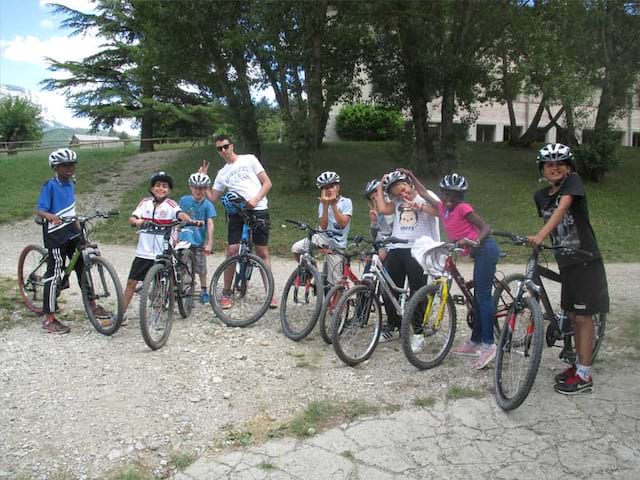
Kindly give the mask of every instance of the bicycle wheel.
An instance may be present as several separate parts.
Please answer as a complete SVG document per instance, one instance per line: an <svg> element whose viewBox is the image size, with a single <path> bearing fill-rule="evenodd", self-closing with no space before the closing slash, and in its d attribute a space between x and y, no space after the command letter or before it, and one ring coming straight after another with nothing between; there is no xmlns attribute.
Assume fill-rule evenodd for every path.
<svg viewBox="0 0 640 480"><path fill-rule="evenodd" d="M39 315L43 314L43 296L44 286L43 279L46 273L47 267L47 258L48 254L47 250L38 245L28 245L21 252L18 262L18 286L20 294L27 308L33 312Z"/></svg>
<svg viewBox="0 0 640 480"><path fill-rule="evenodd" d="M336 307L333 315L332 342L337 356L347 365L354 366L370 358L376 347L380 334L382 323L382 317L380 305L375 292L367 285L357 285L345 292Z"/></svg>
<svg viewBox="0 0 640 480"><path fill-rule="evenodd" d="M141 333L146 344L153 350L161 349L168 339L172 328L174 301L173 291L174 281L170 271L162 264L154 264L146 274L140 295L140 305L139 312Z"/></svg>
<svg viewBox="0 0 640 480"><path fill-rule="evenodd" d="M124 301L122 288L117 274L114 268L108 261L101 257L93 256L84 268L82 274L81 291L85 311L92 325L99 333L109 336L115 333L120 327L124 313Z"/></svg>
<svg viewBox="0 0 640 480"><path fill-rule="evenodd" d="M493 301L495 309L494 326L494 337L497 341L500 337L501 324L507 316L516 295L521 285L525 279L525 275L518 273L513 273L501 279L494 277L494 284L495 288L493 296Z"/></svg>
<svg viewBox="0 0 640 480"><path fill-rule="evenodd" d="M324 285L319 272L313 265L305 263L297 266L288 279L283 290L280 307L280 320L283 331L287 337L295 341L299 341L306 337L314 328L318 319L322 306Z"/></svg>
<svg viewBox="0 0 640 480"><path fill-rule="evenodd" d="M246 327L254 323L262 317L269 307L274 291L274 282L272 274L262 259L254 254L245 253L225 259L214 272L210 284L210 302L214 312L219 319L228 326L237 327ZM230 268L234 273L230 291L226 292L230 302L223 308L220 303L224 288L224 272Z"/></svg>
<svg viewBox="0 0 640 480"><path fill-rule="evenodd" d="M540 363L543 345L543 317L538 303L530 297L524 297L520 306L514 304L504 323L497 348L495 378L496 402L504 410L512 410L520 406L528 395L535 380Z"/></svg>
<svg viewBox="0 0 640 480"><path fill-rule="evenodd" d="M179 312L182 318L187 318L191 313L194 307L195 277L195 263L193 251L189 250L183 250L179 252L176 270L178 280L177 283L177 293L176 298Z"/></svg>
<svg viewBox="0 0 640 480"><path fill-rule="evenodd" d="M442 284L436 283L423 286L412 296L406 307L401 326L401 333L402 347L406 357L412 365L422 370L436 367L444 360L454 341L456 329L456 310L452 299L449 294L443 304L442 291Z"/></svg>
<svg viewBox="0 0 640 480"><path fill-rule="evenodd" d="M344 284L338 284L331 288L323 299L322 306L318 319L319 329L322 339L328 344L332 344L332 317L336 307L346 288ZM327 320L327 314L329 317Z"/></svg>

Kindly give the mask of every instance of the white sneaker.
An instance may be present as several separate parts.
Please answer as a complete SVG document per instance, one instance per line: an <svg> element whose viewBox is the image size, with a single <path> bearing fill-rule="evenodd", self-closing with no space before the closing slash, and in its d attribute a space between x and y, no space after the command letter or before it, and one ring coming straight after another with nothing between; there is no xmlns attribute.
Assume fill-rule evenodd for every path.
<svg viewBox="0 0 640 480"><path fill-rule="evenodd" d="M399 339L400 335L398 330L391 330L385 329L381 332L379 340L380 343L384 343Z"/></svg>
<svg viewBox="0 0 640 480"><path fill-rule="evenodd" d="M423 335L419 334L413 334L411 340L411 348L412 352L416 354L421 352L424 348L426 344L426 342Z"/></svg>

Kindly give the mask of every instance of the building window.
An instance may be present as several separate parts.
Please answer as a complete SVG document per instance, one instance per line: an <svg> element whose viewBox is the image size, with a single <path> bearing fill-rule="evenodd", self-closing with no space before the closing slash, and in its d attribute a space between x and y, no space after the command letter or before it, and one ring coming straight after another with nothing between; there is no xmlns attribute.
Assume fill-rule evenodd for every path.
<svg viewBox="0 0 640 480"><path fill-rule="evenodd" d="M505 142L507 142L511 141L511 129L509 125L505 125L503 128L503 138ZM522 134L522 126L516 126L516 138L519 138Z"/></svg>
<svg viewBox="0 0 640 480"><path fill-rule="evenodd" d="M478 124L476 128L476 142L495 142L495 125L484 125Z"/></svg>
<svg viewBox="0 0 640 480"><path fill-rule="evenodd" d="M635 147L640 147L640 132L633 132L632 139L632 146Z"/></svg>

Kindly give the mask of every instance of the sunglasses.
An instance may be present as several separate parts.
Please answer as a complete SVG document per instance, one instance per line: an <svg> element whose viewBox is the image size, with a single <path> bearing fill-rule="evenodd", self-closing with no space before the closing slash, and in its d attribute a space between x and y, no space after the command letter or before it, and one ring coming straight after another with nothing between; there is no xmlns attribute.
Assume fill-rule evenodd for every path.
<svg viewBox="0 0 640 480"><path fill-rule="evenodd" d="M221 145L216 147L216 148L218 152L222 152L224 149L225 151L233 144L228 143L228 144Z"/></svg>

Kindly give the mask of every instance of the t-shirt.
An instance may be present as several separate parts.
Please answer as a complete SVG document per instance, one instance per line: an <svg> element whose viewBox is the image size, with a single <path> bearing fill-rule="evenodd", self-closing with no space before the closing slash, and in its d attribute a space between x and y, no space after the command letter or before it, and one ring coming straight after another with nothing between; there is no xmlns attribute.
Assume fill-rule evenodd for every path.
<svg viewBox="0 0 640 480"><path fill-rule="evenodd" d="M341 228L336 221L332 208L328 205L328 225L327 230L337 234L329 239L339 248L346 248L348 235L351 224L351 217L353 212L352 201L348 198L340 196L337 201L336 205L339 212L344 215L349 215L350 218L344 228ZM320 202L318 209L318 217L322 217L323 207L322 201Z"/></svg>
<svg viewBox="0 0 640 480"><path fill-rule="evenodd" d="M444 202L440 202L438 209L439 216L448 239L453 242L466 238L471 240L475 240L479 237L480 231L477 226L466 219L467 215L474 212L473 208L469 203L463 202L459 203L451 210L446 210Z"/></svg>
<svg viewBox="0 0 640 480"><path fill-rule="evenodd" d="M177 219L177 215L182 211L179 206L174 200L167 198L157 205L153 197L144 197L133 212L131 216L160 225L166 225L170 224ZM136 257L147 259L155 260L157 256L163 253L163 237L165 232L161 231L140 231L136 252Z"/></svg>
<svg viewBox="0 0 640 480"><path fill-rule="evenodd" d="M573 197L572 204L557 227L550 233L552 245L567 246L591 252L593 256L589 258L562 249L554 250L555 257L560 268L570 265L601 258L594 231L590 223L585 189L581 178L576 172L572 172L566 178L556 193L550 194L551 186L536 192L534 198L539 215L547 222L559 204L561 196L568 195Z"/></svg>
<svg viewBox="0 0 640 480"><path fill-rule="evenodd" d="M196 201L191 194L181 197L180 204L180 209L187 214L194 220L201 220L205 223L200 227L190 225L182 229L178 239L190 242L192 246L199 247L203 247L207 234L207 221L216 217L216 211L214 206L211 201L205 198L201 201Z"/></svg>
<svg viewBox="0 0 640 480"><path fill-rule="evenodd" d="M53 214L59 217L65 216L71 217L76 215L75 204L75 196L74 183L71 181L62 181L56 176L43 183L37 202L37 210ZM57 225L45 221L43 224L43 234L44 244L46 248L57 248L65 244L70 240L78 236L79 232L74 223L62 223Z"/></svg>
<svg viewBox="0 0 640 480"><path fill-rule="evenodd" d="M428 236L438 242L440 238L438 218L423 211L414 209L402 199L394 197L393 202L395 206L395 213L392 232L392 236L401 239L405 239L409 241L408 243L397 243L389 246L390 249L397 248L411 248L416 239L423 236ZM413 202L417 204L423 205L428 203L419 195L416 195Z"/></svg>
<svg viewBox="0 0 640 480"><path fill-rule="evenodd" d="M239 155L235 162L231 163L226 163L224 167L220 169L214 180L213 189L222 192L227 189L240 195L246 200L250 200L256 196L260 190L261 184L258 175L265 171L258 159L253 154L246 154L244 155ZM269 207L266 195L253 210L265 210Z"/></svg>

